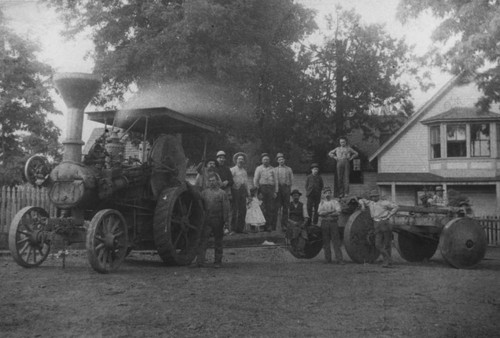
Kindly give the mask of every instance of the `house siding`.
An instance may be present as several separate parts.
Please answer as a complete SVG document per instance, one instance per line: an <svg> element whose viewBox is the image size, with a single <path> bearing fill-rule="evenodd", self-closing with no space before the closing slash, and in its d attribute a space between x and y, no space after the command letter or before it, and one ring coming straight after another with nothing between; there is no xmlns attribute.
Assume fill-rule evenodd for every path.
<svg viewBox="0 0 500 338"><path fill-rule="evenodd" d="M463 85L456 85L437 102L424 114L402 135L398 141L378 156L378 169L379 173L386 172L429 172L429 161L430 157L429 150L429 131L427 126L421 124L420 121L440 114L454 107L462 106L467 107L473 107L481 95L474 83ZM497 108L492 107L491 112L499 112Z"/></svg>

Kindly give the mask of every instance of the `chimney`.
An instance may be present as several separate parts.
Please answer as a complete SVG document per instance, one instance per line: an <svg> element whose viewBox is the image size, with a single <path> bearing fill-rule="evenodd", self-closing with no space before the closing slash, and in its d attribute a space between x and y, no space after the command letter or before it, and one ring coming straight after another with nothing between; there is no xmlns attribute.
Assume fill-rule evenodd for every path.
<svg viewBox="0 0 500 338"><path fill-rule="evenodd" d="M101 80L99 76L91 74L79 73L59 73L54 75L53 82L59 93L63 99L68 109L67 114L67 120L66 139L62 142L64 145L64 150L63 161L69 160L76 162L81 162L83 141L82 140L83 118L85 108L93 97L97 92L101 84Z"/></svg>

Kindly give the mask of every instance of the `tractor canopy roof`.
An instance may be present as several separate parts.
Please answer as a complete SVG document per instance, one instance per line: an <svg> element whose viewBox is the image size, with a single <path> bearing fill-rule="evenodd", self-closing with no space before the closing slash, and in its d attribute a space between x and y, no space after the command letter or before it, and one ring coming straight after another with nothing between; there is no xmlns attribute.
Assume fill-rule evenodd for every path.
<svg viewBox="0 0 500 338"><path fill-rule="evenodd" d="M184 134L214 132L217 130L215 126L192 117L190 117L165 107L156 107L152 108L140 108L120 110L114 110L87 112L89 120L100 123L121 128L127 131L137 132L148 135L162 134L180 133Z"/></svg>

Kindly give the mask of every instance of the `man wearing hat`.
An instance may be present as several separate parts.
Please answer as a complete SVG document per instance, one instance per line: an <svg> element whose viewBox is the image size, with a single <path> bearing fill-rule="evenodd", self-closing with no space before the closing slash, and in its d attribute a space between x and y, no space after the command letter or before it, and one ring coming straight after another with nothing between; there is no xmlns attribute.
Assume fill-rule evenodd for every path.
<svg viewBox="0 0 500 338"><path fill-rule="evenodd" d="M231 226L233 231L237 233L244 233L246 210L246 200L249 195L248 175L244 167L247 159L246 153L238 152L233 157L233 163L236 165L230 169L232 174L233 181L232 192L232 222Z"/></svg>
<svg viewBox="0 0 500 338"><path fill-rule="evenodd" d="M305 255L304 251L306 243L308 237L306 227L309 218L306 210L304 204L299 201L301 193L298 189L294 189L291 193L292 200L289 207L289 227L287 230L287 236L291 241L292 246L295 242L296 244L297 251L301 254Z"/></svg>
<svg viewBox="0 0 500 338"><path fill-rule="evenodd" d="M291 187L293 183L293 172L291 168L285 165L285 158L283 153L277 153L276 158L278 165L275 169L277 181L278 181L278 189L276 201L276 207L277 211L281 210L281 228L283 232L285 232L288 224L288 214L289 210L290 198Z"/></svg>
<svg viewBox="0 0 500 338"><path fill-rule="evenodd" d="M292 221L302 223L308 219L309 217L306 209L304 205L299 199L302 194L298 189L294 189L291 193L292 200L289 207L289 219Z"/></svg>
<svg viewBox="0 0 500 338"><path fill-rule="evenodd" d="M198 173L195 180L195 185L199 187L201 191L202 191L208 188L208 176L215 175L220 187L221 181L219 176L216 172L216 160L212 158L209 159L205 161L205 163L201 162L196 169Z"/></svg>
<svg viewBox="0 0 500 338"><path fill-rule="evenodd" d="M220 188L224 190L228 195L229 200L231 200L231 188L233 184L233 180L232 175L230 168L226 164L226 153L222 150L217 152L216 158L217 160L216 167L216 171L220 178L222 182Z"/></svg>
<svg viewBox="0 0 500 338"><path fill-rule="evenodd" d="M380 196L378 190L372 190L370 193L370 200L362 199L358 201L363 211L368 207L374 223L375 237L375 246L381 253L383 257L383 267L392 267L391 249L392 235L392 226L389 220L398 210L398 205L392 202L385 200L380 200Z"/></svg>
<svg viewBox="0 0 500 338"><path fill-rule="evenodd" d="M446 206L443 194L444 194L444 190L443 187L439 186L438 185L435 189L435 194L430 198L427 201L430 206L442 207Z"/></svg>
<svg viewBox="0 0 500 338"><path fill-rule="evenodd" d="M343 258L341 247L340 233L338 227L338 217L342 210L340 204L337 200L332 198L332 191L330 187L325 187L323 190L323 198L318 208L319 219L321 226L323 241L323 249L326 263L332 263L331 246L333 244L336 261L339 264L345 264Z"/></svg>
<svg viewBox="0 0 500 338"><path fill-rule="evenodd" d="M319 174L319 167L318 163L312 163L310 167L311 169L311 174L307 175L305 187L307 200L307 212L310 217L308 226L310 224L312 218L312 223L316 225L318 222L318 207L321 200L321 195L324 185L322 177Z"/></svg>
<svg viewBox="0 0 500 338"><path fill-rule="evenodd" d="M262 203L264 216L266 220L265 230L268 231L276 230L276 220L275 201L278 191L278 182L276 178L276 174L274 169L270 164L270 157L268 153L264 153L260 155L262 164L255 169L254 176L254 187L258 188L260 193L262 194Z"/></svg>

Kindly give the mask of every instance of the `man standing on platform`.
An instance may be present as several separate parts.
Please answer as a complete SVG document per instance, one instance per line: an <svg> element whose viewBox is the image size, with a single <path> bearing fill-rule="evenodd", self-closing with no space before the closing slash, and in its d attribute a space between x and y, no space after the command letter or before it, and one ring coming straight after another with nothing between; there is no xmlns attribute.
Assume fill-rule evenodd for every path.
<svg viewBox="0 0 500 338"><path fill-rule="evenodd" d="M338 193L338 197L343 197L349 195L349 186L350 164L351 160L358 156L357 152L349 146L347 144L347 137L340 137L339 142L340 146L332 150L327 155L337 161L337 175Z"/></svg>
<svg viewBox="0 0 500 338"><path fill-rule="evenodd" d="M262 202L264 216L266 220L266 225L265 227L266 231L271 231L276 230L276 220L275 201L278 191L278 182L276 178L276 174L274 169L270 164L270 156L266 152L260 155L262 164L255 169L254 176L254 186L257 187L262 195Z"/></svg>
<svg viewBox="0 0 500 338"><path fill-rule="evenodd" d="M246 200L249 195L248 177L247 172L243 166L246 162L247 157L245 153L239 152L233 156L233 161L236 165L230 169L233 177L232 200L232 231L239 233L244 233L246 210Z"/></svg>
<svg viewBox="0 0 500 338"><path fill-rule="evenodd" d="M278 167L275 168L276 176L278 183L278 190L276 202L276 208L279 213L281 207L281 228L283 232L285 232L288 224L288 214L289 210L290 200L291 187L293 183L293 172L291 168L285 165L285 159L283 153L277 153L276 159L278 163Z"/></svg>

